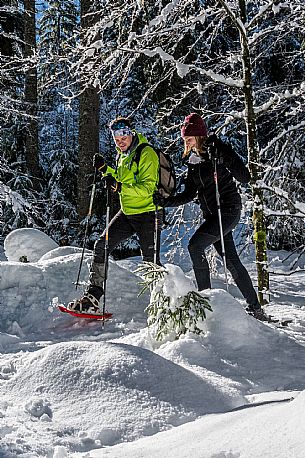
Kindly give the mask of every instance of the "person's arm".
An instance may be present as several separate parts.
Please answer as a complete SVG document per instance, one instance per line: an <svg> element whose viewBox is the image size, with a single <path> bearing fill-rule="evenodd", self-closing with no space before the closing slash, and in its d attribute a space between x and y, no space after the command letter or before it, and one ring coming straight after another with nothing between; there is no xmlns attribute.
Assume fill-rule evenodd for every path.
<svg viewBox="0 0 305 458"><path fill-rule="evenodd" d="M234 151L230 144L225 143L218 138L214 135L208 138L208 145L210 141L210 148L216 147L216 154L219 159L220 164L223 164L230 172L235 179L241 183L248 183L251 177L250 173L247 167L244 163L240 156Z"/></svg>
<svg viewBox="0 0 305 458"><path fill-rule="evenodd" d="M107 165L107 168L103 172L103 176L110 174L111 175L116 179L117 179L117 172L116 174L115 169Z"/></svg>
<svg viewBox="0 0 305 458"><path fill-rule="evenodd" d="M164 207L176 207L187 203L192 201L196 196L197 192L197 189L194 182L192 178L192 174L189 167L185 182L185 186L184 191L174 196L167 198L164 203Z"/></svg>
<svg viewBox="0 0 305 458"><path fill-rule="evenodd" d="M104 158L100 153L96 153L93 158L93 166L104 176L111 174L115 179L117 179L117 175L114 169L107 164Z"/></svg>
<svg viewBox="0 0 305 458"><path fill-rule="evenodd" d="M228 169L236 180L241 183L249 183L251 176L249 171L247 167L244 163L240 156L234 151L230 145L225 145L224 164Z"/></svg>

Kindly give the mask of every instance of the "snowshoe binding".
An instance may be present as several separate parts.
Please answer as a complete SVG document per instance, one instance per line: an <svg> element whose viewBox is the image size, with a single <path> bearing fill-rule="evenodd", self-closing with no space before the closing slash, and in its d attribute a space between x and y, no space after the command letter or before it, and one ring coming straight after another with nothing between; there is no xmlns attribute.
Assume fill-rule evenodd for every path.
<svg viewBox="0 0 305 458"><path fill-rule="evenodd" d="M91 315L97 314L97 315L101 314L101 312L99 306L99 302L96 297L89 293L86 293L84 296L79 299L76 299L68 304L67 309L72 312L82 313L87 314L93 314Z"/></svg>
<svg viewBox="0 0 305 458"><path fill-rule="evenodd" d="M63 304L59 304L58 307L59 311L70 314L74 317L79 318L95 320L100 320L104 321L110 319L113 314L100 309L99 304L99 300L103 293L103 289L93 286L90 290L85 292L85 293L80 299L76 299L70 303L66 306Z"/></svg>

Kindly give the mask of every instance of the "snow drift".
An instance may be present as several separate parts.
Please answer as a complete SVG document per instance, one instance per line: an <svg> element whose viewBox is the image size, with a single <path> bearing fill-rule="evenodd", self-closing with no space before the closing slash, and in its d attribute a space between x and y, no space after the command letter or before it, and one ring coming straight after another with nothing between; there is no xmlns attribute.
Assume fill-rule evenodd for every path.
<svg viewBox="0 0 305 458"><path fill-rule="evenodd" d="M117 263L111 260L107 302L107 306L115 317L103 327L99 323L75 319L60 313L51 302L55 296L64 302L76 296L74 285L80 258L80 250L73 247L58 247L43 254L37 262L25 263L10 261L0 262L0 312L2 317L0 339L0 456L4 458L27 457L65 458L69 456L86 458L107 456L116 457L190 457L198 458L227 457L254 458L258 456L286 458L290 456L302 458L305 442L300 427L304 413L304 393L297 397L297 391L304 390L304 368L305 348L302 344L301 327L296 325L286 332L248 316L239 302L223 290L203 291L209 296L213 310L204 323L204 335L199 336L189 333L174 341L155 342L146 325L145 307L148 303L148 296L137 297L139 289L138 277L128 269L130 262ZM178 281L181 288L189 288L191 281L180 272L170 285ZM86 252L82 280L87 277L91 253ZM278 401L296 396L291 403L262 405L270 400ZM299 322L304 319L304 310L297 308ZM28 244L37 245L33 238ZM255 408L253 402L263 403ZM172 276L178 270L173 267Z"/></svg>

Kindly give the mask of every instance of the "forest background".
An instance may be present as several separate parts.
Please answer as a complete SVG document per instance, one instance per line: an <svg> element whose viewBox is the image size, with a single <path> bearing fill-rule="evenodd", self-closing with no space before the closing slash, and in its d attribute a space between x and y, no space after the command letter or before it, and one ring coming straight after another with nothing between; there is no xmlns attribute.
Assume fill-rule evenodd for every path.
<svg viewBox="0 0 305 458"><path fill-rule="evenodd" d="M288 2L277 0L246 1L182 0L72 1L0 0L0 224L0 235L3 239L10 231L19 227L36 227L47 233L62 245L82 243L86 224L93 179L92 157L99 150L111 166L115 160L115 149L108 127L109 122L118 115L130 116L138 130L153 144L172 154L179 177L179 189L183 188L185 165L181 160L180 126L185 115L195 111L205 117L210 131L229 141L248 164L252 178L250 186L244 189L243 243L253 241L255 245L260 299L268 288L268 250L304 250L305 184L305 109L305 5L303 0ZM198 209L191 203L191 213L187 207L170 213L175 251L199 217ZM105 192L99 182L89 227L88 248L100 233L105 223ZM137 244L133 241L130 245L121 246L116 256L128 255ZM115 197L112 203L112 213L119 207Z"/></svg>

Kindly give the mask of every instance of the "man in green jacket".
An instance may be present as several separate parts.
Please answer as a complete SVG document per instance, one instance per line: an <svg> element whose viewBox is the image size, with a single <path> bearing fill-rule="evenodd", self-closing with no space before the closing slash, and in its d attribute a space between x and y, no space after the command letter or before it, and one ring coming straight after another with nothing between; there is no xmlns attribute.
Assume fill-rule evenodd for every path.
<svg viewBox="0 0 305 458"><path fill-rule="evenodd" d="M129 120L125 118L117 118L109 125L115 142L118 155L116 168L109 167L100 153L94 156L94 165L111 184L112 191L119 193L121 209L109 223L108 234L108 250L109 254L121 242L136 234L139 240L143 261L154 262L156 222L156 209L153 199L153 194L157 190L159 179L159 159L157 154L151 146L147 145L141 151L139 161L135 160L136 148L143 143L148 143L144 136L133 129ZM105 240L106 232L105 230L100 239L95 242L93 260L90 270L89 287L83 296L69 304L69 309L85 313L99 313L99 300L103 294L103 288L105 277ZM162 210L158 210L157 221L157 262L159 265L160 237L162 214Z"/></svg>

